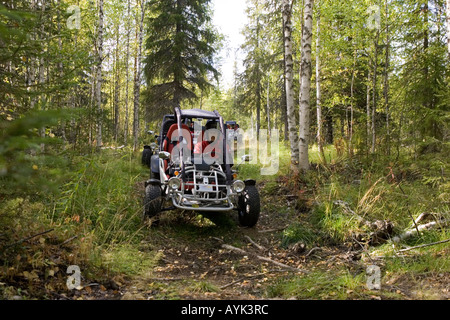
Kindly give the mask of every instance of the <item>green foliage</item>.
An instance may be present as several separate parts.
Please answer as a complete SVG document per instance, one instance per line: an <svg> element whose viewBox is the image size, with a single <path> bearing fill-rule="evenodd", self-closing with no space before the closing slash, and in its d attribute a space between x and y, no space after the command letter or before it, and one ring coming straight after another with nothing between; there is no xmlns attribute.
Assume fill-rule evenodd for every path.
<svg viewBox="0 0 450 320"><path fill-rule="evenodd" d="M158 117L172 110L174 106L179 106L183 100L192 100L197 98L195 92L196 88L205 93L212 87L209 77L214 77L217 81L219 72L213 66L219 38L212 26L209 6L210 0L189 0L182 3L168 0L163 1L150 1L150 11L152 15L148 20L148 37L146 43L148 54L145 60L145 73L148 84L147 100L149 104L148 111L151 116Z"/></svg>
<svg viewBox="0 0 450 320"><path fill-rule="evenodd" d="M325 300L323 299L342 300L353 298L359 291L364 291L365 281L365 274L361 272L353 274L348 270L340 270L337 272L330 272L322 270L317 270L310 274L279 281L268 288L266 293L269 298L280 298L315 299Z"/></svg>
<svg viewBox="0 0 450 320"><path fill-rule="evenodd" d="M120 273L121 274L126 274L130 276L147 273L151 273L151 271L156 265L161 254L156 253L151 255L147 250L141 250L135 245L118 245L116 246L112 246L108 249L104 251L101 257L101 263L108 271L114 274Z"/></svg>
<svg viewBox="0 0 450 320"><path fill-rule="evenodd" d="M142 203L139 192L136 188L143 172L141 167L136 161L132 153L124 153L119 157L105 153L94 157L86 159L77 159L78 167L73 173L73 177L63 186L60 197L56 199L56 209L59 214L55 215L55 219L62 225L66 221L74 220L81 225L86 225L86 232L91 232L97 245L120 243L130 243L137 240L142 226Z"/></svg>
<svg viewBox="0 0 450 320"><path fill-rule="evenodd" d="M49 150L49 153L42 153L43 146L52 147L57 150L62 141L54 137L46 136L43 137L39 130L46 127L49 132L62 121L76 115L75 111L34 111L27 114L14 121L0 121L0 131L2 134L0 138L0 179L1 193L8 194L15 194L19 195L25 193L39 194L44 194L49 191L56 191L57 186L53 183L57 181L61 172L52 167L52 162L59 161L66 162L65 158L58 158L57 152Z"/></svg>
<svg viewBox="0 0 450 320"><path fill-rule="evenodd" d="M309 247L320 242L322 242L318 233L312 230L316 230L310 225L306 225L299 223L295 223L290 225L287 229L283 231L282 235L282 239L281 243L284 248L294 243L302 243Z"/></svg>

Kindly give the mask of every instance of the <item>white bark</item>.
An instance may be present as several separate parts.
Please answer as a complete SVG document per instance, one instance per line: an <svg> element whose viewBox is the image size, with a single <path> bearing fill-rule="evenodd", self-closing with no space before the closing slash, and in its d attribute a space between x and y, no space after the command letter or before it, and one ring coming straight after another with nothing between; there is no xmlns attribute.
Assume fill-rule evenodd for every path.
<svg viewBox="0 0 450 320"><path fill-rule="evenodd" d="M120 87L119 66L119 33L120 29L118 25L116 31L117 32L116 37L116 45L115 66L115 77L114 102L114 138L115 142L117 142L119 133L119 109Z"/></svg>
<svg viewBox="0 0 450 320"><path fill-rule="evenodd" d="M293 65L293 59L292 52L293 54L292 43L292 23L291 19L292 13L292 2L289 0L283 0L282 5L282 10L284 30L284 43L285 65L286 87L286 96L287 116L291 154L291 167L293 168L297 166L299 158L298 139L295 111L294 102L294 85L293 78L294 74Z"/></svg>
<svg viewBox="0 0 450 320"><path fill-rule="evenodd" d="M384 90L384 94L386 118L386 129L387 155L390 156L390 138L391 140L390 133L390 116L389 93L389 79L390 57L390 45L389 22L389 10L388 1L386 0L385 6L386 8L386 14L387 18L386 27L386 42L385 57Z"/></svg>
<svg viewBox="0 0 450 320"><path fill-rule="evenodd" d="M126 48L127 46L126 57L125 65L126 73L125 77L126 81L125 86L126 86L125 101L125 112L124 135L124 141L125 145L127 145L129 126L129 71L129 67L130 45L130 34L131 30L130 26L130 22L131 16L130 18L131 6L131 0L128 0L127 19L127 43Z"/></svg>
<svg viewBox="0 0 450 320"><path fill-rule="evenodd" d="M366 91L367 96L366 105L366 118L367 116L366 122L366 126L367 136L366 140L367 146L369 146L369 142L371 130L371 122L370 103L371 99L370 92L370 85L371 79L370 68L370 64L368 67L367 90L367 93Z"/></svg>
<svg viewBox="0 0 450 320"><path fill-rule="evenodd" d="M433 221L426 224L421 225L416 229L412 229L405 232L400 235L397 236L392 239L393 242L397 243L404 240L417 235L417 231L421 232L424 231L436 228L446 227L450 224L450 220L441 220L439 221Z"/></svg>
<svg viewBox="0 0 450 320"><path fill-rule="evenodd" d="M354 87L356 74L355 70L356 66L356 52L354 52L354 60L352 70L351 90L350 105L350 115L349 136L349 141L348 145L349 149L349 156L353 156L353 133L354 113Z"/></svg>
<svg viewBox="0 0 450 320"><path fill-rule="evenodd" d="M268 77L267 86L267 113L268 131L270 136L271 131L271 127L270 122L271 121L270 116L270 77Z"/></svg>
<svg viewBox="0 0 450 320"><path fill-rule="evenodd" d="M40 59L39 62L39 80L40 90L43 90L43 87L46 81L45 74L44 55L42 54ZM40 39L42 43L44 43L45 37L45 31L43 19L45 19L46 1L42 0L41 5L41 20ZM40 96L40 108L43 109L45 108L46 100L46 95L42 93ZM44 127L40 128L40 137L45 138L46 133L46 129L47 128ZM40 146L41 152L44 152L45 148L45 144L41 142Z"/></svg>
<svg viewBox="0 0 450 320"><path fill-rule="evenodd" d="M97 109L99 114L99 118L97 120L97 138L96 136L97 144L97 148L102 146L102 102L101 96L102 84L102 73L103 51L103 32L104 14L103 10L104 8L104 4L103 0L98 0L98 22L97 45L97 60L96 91L96 99Z"/></svg>
<svg viewBox="0 0 450 320"><path fill-rule="evenodd" d="M448 50L449 60L450 58L450 0L447 0L446 3L446 12L447 30L447 42Z"/></svg>
<svg viewBox="0 0 450 320"><path fill-rule="evenodd" d="M322 132L322 117L321 94L321 74L320 55L320 51L321 47L320 42L320 16L317 20L317 24L316 53L316 100L317 122L317 141L319 150L321 155L323 153Z"/></svg>
<svg viewBox="0 0 450 320"><path fill-rule="evenodd" d="M377 31L376 37L374 45L374 62L372 78L373 77L372 81L373 81L372 87L373 85L372 99L373 103L372 104L372 141L371 154L375 153L376 145L376 120L377 98L377 78L378 56L378 45L380 33L381 32Z"/></svg>
<svg viewBox="0 0 450 320"><path fill-rule="evenodd" d="M305 0L304 17L304 29L302 33L302 39L301 44L302 50L301 69L302 67L301 80L301 86L300 91L301 95L300 104L300 115L299 124L300 128L299 143L299 168L302 170L309 170L309 163L308 150L310 135L310 91L311 87L312 61L311 57L312 35L313 11L313 0Z"/></svg>
<svg viewBox="0 0 450 320"><path fill-rule="evenodd" d="M137 50L135 58L135 69L134 92L134 110L133 129L134 141L133 146L133 150L136 151L138 147L139 129L139 117L140 99L141 63L141 57L143 37L143 26L145 11L145 0L140 0L141 13L139 27L137 31L136 37L138 41L137 46ZM139 0L137 0L137 4L139 7Z"/></svg>

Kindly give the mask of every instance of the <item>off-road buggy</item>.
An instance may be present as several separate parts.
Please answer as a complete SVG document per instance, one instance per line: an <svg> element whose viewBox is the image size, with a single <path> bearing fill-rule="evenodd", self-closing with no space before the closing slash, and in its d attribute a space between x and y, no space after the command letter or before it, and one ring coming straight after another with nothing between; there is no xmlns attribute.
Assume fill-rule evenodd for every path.
<svg viewBox="0 0 450 320"><path fill-rule="evenodd" d="M163 120L158 138L159 144L159 151L152 155L150 167L151 174L149 180L145 184L144 217L157 219L159 214L164 211L179 209L193 211L210 215L219 215L223 212L237 211L239 223L246 227L252 227L257 223L260 213L260 200L255 180L248 180L242 181L237 179L237 168L234 168L234 153L227 140L226 129L223 119L217 111L212 112L198 109L184 110L175 107L173 116L165 116ZM249 160L249 156L244 155L237 167L243 162Z"/></svg>

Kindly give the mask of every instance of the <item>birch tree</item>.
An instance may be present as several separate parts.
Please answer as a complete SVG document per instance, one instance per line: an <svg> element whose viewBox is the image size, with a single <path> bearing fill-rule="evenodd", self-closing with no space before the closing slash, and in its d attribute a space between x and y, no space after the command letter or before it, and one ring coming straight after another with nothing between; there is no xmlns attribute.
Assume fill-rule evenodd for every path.
<svg viewBox="0 0 450 320"><path fill-rule="evenodd" d="M296 168L299 162L299 148L294 102L294 83L293 78L294 74L293 65L293 56L292 33L292 11L293 1L287 0L283 0L282 5L282 10L284 34L285 75L286 97L287 121L288 121L289 139L291 154L291 167L292 169Z"/></svg>
<svg viewBox="0 0 450 320"><path fill-rule="evenodd" d="M300 114L299 125L300 129L299 140L299 168L302 170L309 170L309 162L308 151L310 132L310 93L311 85L312 63L311 55L312 39L313 9L313 0L305 0L304 15L304 29L302 32L302 37L301 46L302 50L301 65L301 86L300 91L301 95L300 104Z"/></svg>
<svg viewBox="0 0 450 320"><path fill-rule="evenodd" d="M135 65L134 88L134 105L133 132L133 138L134 136L133 145L133 150L136 151L138 147L139 129L139 118L140 96L141 68L141 57L143 37L143 27L145 12L145 0L136 1L137 6L141 8L139 22L136 26L136 33L137 49L135 59Z"/></svg>
<svg viewBox="0 0 450 320"><path fill-rule="evenodd" d="M316 42L316 101L317 123L317 142L320 154L323 155L323 148L322 125L322 113L321 90L321 74L320 53L321 49L320 42L320 12L317 18L317 22L316 35L317 33Z"/></svg>
<svg viewBox="0 0 450 320"><path fill-rule="evenodd" d="M104 4L103 0L98 0L98 21L97 44L97 60L96 89L95 94L98 114L99 116L97 122L97 138L96 136L97 143L97 147L102 147L102 99L101 95L102 87L102 73L103 51L103 37L104 9Z"/></svg>
<svg viewBox="0 0 450 320"><path fill-rule="evenodd" d="M448 55L449 61L450 59L450 0L447 0L446 3L446 15L447 33L447 43Z"/></svg>
<svg viewBox="0 0 450 320"><path fill-rule="evenodd" d="M124 140L125 146L128 142L129 120L129 66L130 52L130 48L131 18L131 0L128 0L127 13L127 20L126 29L127 35L126 46L125 69L125 109L124 132Z"/></svg>

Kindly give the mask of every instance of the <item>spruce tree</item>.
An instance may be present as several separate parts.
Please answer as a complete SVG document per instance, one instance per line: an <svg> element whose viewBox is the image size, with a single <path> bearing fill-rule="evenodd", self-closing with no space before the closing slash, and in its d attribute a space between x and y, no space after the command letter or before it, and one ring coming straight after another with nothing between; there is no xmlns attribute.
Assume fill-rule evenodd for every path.
<svg viewBox="0 0 450 320"><path fill-rule="evenodd" d="M196 90L204 92L213 86L210 79L212 75L217 81L219 73L214 66L214 56L216 52L218 36L213 30L210 23L211 19L210 0L151 0L149 10L153 15L148 22L146 48L148 54L145 60L145 66L144 70L148 84L147 99L149 110L148 115L158 116L173 109L173 107L179 107L184 100L192 100L197 98Z"/></svg>

